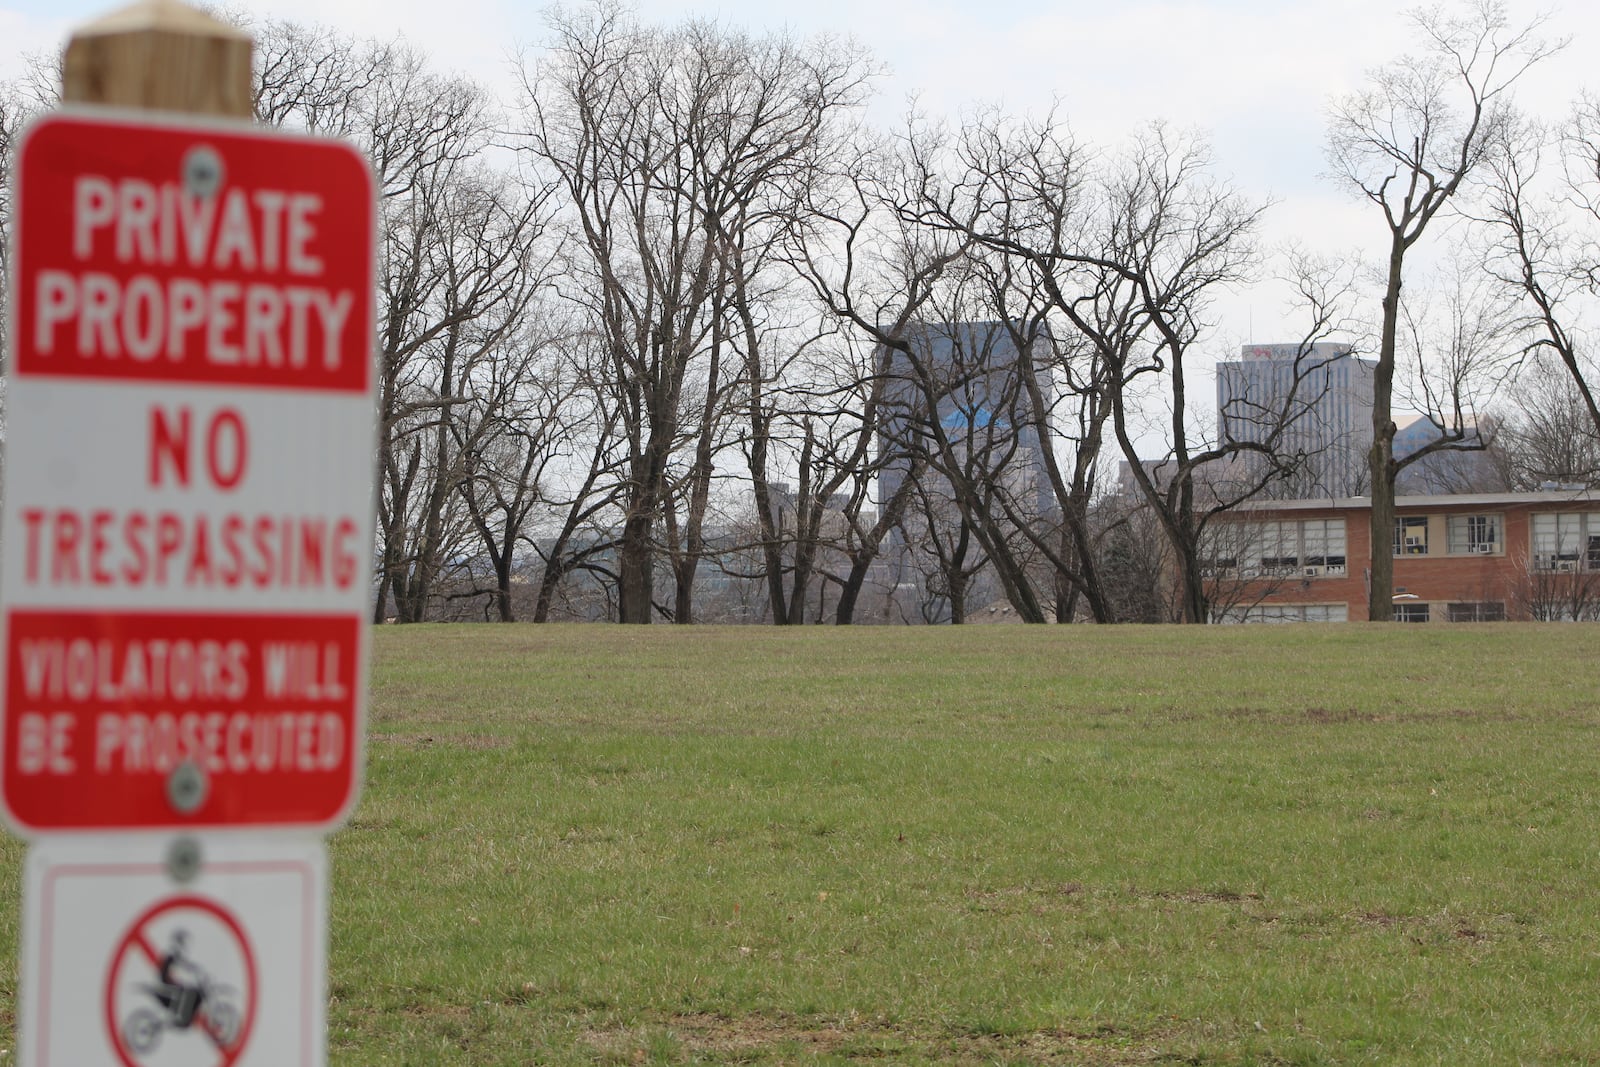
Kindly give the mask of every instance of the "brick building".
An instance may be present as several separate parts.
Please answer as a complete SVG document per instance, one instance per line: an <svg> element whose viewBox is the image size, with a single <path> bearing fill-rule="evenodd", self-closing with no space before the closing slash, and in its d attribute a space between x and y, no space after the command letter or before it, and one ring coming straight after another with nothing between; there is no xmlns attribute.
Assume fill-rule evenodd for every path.
<svg viewBox="0 0 1600 1067"><path fill-rule="evenodd" d="M1395 620L1407 622L1454 622L1516 620L1600 620L1600 491L1399 496L1395 528L1387 550L1394 554ZM1370 499L1359 498L1265 501L1217 517L1210 529L1206 561L1215 618L1220 621L1267 622L1364 620L1367 616L1370 539Z"/></svg>

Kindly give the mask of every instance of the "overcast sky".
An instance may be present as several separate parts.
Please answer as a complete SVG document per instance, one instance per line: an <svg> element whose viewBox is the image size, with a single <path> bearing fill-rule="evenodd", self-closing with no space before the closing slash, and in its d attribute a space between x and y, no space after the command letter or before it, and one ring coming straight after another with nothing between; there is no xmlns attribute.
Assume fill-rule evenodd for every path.
<svg viewBox="0 0 1600 1067"><path fill-rule="evenodd" d="M646 20L671 23L695 14L747 29L850 35L870 46L891 72L881 81L878 114L890 122L916 93L925 111L952 114L971 101L999 102L1014 113L1041 112L1057 100L1080 138L1112 144L1132 126L1155 117L1210 133L1220 169L1253 196L1274 199L1266 236L1273 241L1296 238L1318 249L1342 250L1370 243L1381 220L1323 178L1324 108L1330 97L1359 87L1366 71L1405 50L1408 40L1401 7L1390 0L1191 0L803 0L792 5L763 0L639 0L639 11ZM545 38L544 5L508 0L259 0L243 5L257 14L330 24L353 33L387 37L398 33L431 52L440 66L505 86L510 55L519 45L536 46ZM1549 12L1551 36L1570 36L1574 43L1526 84L1518 96L1527 109L1557 118L1581 89L1600 88L1600 4L1566 1L1558 6L1515 0L1506 6L1514 21ZM114 7L82 0L8 0L0 9L0 77L15 75L28 51L57 51L71 29ZM1246 340L1273 341L1288 327L1276 298L1263 289L1226 302L1215 354Z"/></svg>

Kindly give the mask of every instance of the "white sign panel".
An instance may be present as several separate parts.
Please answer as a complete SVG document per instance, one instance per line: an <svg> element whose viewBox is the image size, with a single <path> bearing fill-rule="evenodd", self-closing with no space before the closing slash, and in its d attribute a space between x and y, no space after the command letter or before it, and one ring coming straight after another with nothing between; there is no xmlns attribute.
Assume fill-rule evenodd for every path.
<svg viewBox="0 0 1600 1067"><path fill-rule="evenodd" d="M326 850L320 839L233 833L198 837L201 867L193 878L180 884L169 871L168 852L175 839L155 834L42 838L30 848L25 876L22 977L18 1016L21 1066L34 1067L323 1067L325 1060L325 960L328 903Z"/></svg>

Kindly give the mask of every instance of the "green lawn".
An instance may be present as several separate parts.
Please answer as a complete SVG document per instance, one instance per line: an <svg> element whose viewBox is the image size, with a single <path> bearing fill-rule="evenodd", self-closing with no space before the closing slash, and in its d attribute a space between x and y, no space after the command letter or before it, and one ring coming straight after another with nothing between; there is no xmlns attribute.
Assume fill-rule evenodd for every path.
<svg viewBox="0 0 1600 1067"><path fill-rule="evenodd" d="M1109 1064L1499 1064L1600 1062L1600 695L1595 683L1600 626L1343 626L1228 628L836 628L390 627L377 632L366 795L350 826L335 837L329 1060L335 1065L919 1062ZM15 972L15 894L0 902L0 1011L8 1011ZM1 876L19 885L20 844L0 845Z"/></svg>

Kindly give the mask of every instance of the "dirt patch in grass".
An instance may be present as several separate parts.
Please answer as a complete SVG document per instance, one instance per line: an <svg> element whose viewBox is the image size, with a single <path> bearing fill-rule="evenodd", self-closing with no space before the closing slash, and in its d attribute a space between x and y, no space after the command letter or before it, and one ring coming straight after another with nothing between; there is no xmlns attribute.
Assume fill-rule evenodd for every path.
<svg viewBox="0 0 1600 1067"><path fill-rule="evenodd" d="M1255 892L1237 892L1226 890L1186 890L1184 891L1163 891L1152 894L1157 898L1193 904L1226 904L1261 901L1262 895Z"/></svg>
<svg viewBox="0 0 1600 1067"><path fill-rule="evenodd" d="M1361 711L1354 709L1332 709L1320 707L1312 707L1304 710L1299 718L1306 723L1318 724L1373 723L1386 717L1374 713Z"/></svg>
<svg viewBox="0 0 1600 1067"><path fill-rule="evenodd" d="M424 749L435 747L458 748L468 750L488 750L509 748L514 743L509 739L491 734L479 734L413 733L374 733L369 735L369 741L381 744L387 744L405 748Z"/></svg>
<svg viewBox="0 0 1600 1067"><path fill-rule="evenodd" d="M925 1032L863 1020L824 1020L785 1016L746 1016L734 1018L708 1014L674 1015L655 1023L590 1031L585 1040L606 1063L646 1062L659 1056L664 1042L674 1049L674 1062L724 1061L741 1062L793 1062L818 1058L862 1062L880 1060L972 1064L1019 1061L1035 1064L1089 1065L1093 1067L1122 1067L1170 1060L1170 1050L1162 1047L1160 1035L1133 1036L1108 1026L1081 1033L1060 1029L1020 1034L974 1034Z"/></svg>
<svg viewBox="0 0 1600 1067"><path fill-rule="evenodd" d="M964 895L970 899L985 901L993 901L1008 898L1035 896L1073 896L1083 892L1085 886L1076 882L1066 882L1042 885L1023 885L1003 887L970 887L964 890Z"/></svg>
<svg viewBox="0 0 1600 1067"><path fill-rule="evenodd" d="M1490 918L1487 923L1466 917L1444 915L1426 916L1418 915L1400 916L1377 910L1368 910L1353 916L1360 925L1386 930L1399 928L1419 944L1425 935L1472 944L1482 944L1491 941L1491 935L1487 928L1495 925L1495 918Z"/></svg>
<svg viewBox="0 0 1600 1067"><path fill-rule="evenodd" d="M1401 917L1380 911L1369 910L1358 914L1355 917L1358 922L1365 925L1388 929L1406 920Z"/></svg>
<svg viewBox="0 0 1600 1067"><path fill-rule="evenodd" d="M1456 708L1445 711L1389 711L1379 712L1354 708L1333 708L1314 706L1301 709L1269 709L1256 707L1234 708L1224 713L1228 718L1291 726L1319 726L1430 723L1449 721L1483 723L1517 722L1524 716L1505 709L1476 709Z"/></svg>
<svg viewBox="0 0 1600 1067"><path fill-rule="evenodd" d="M405 1006L402 1010L403 1014L409 1017L424 1019L449 1019L459 1021L465 1021L471 1017L472 1010L470 1006L452 1003L415 1002Z"/></svg>

